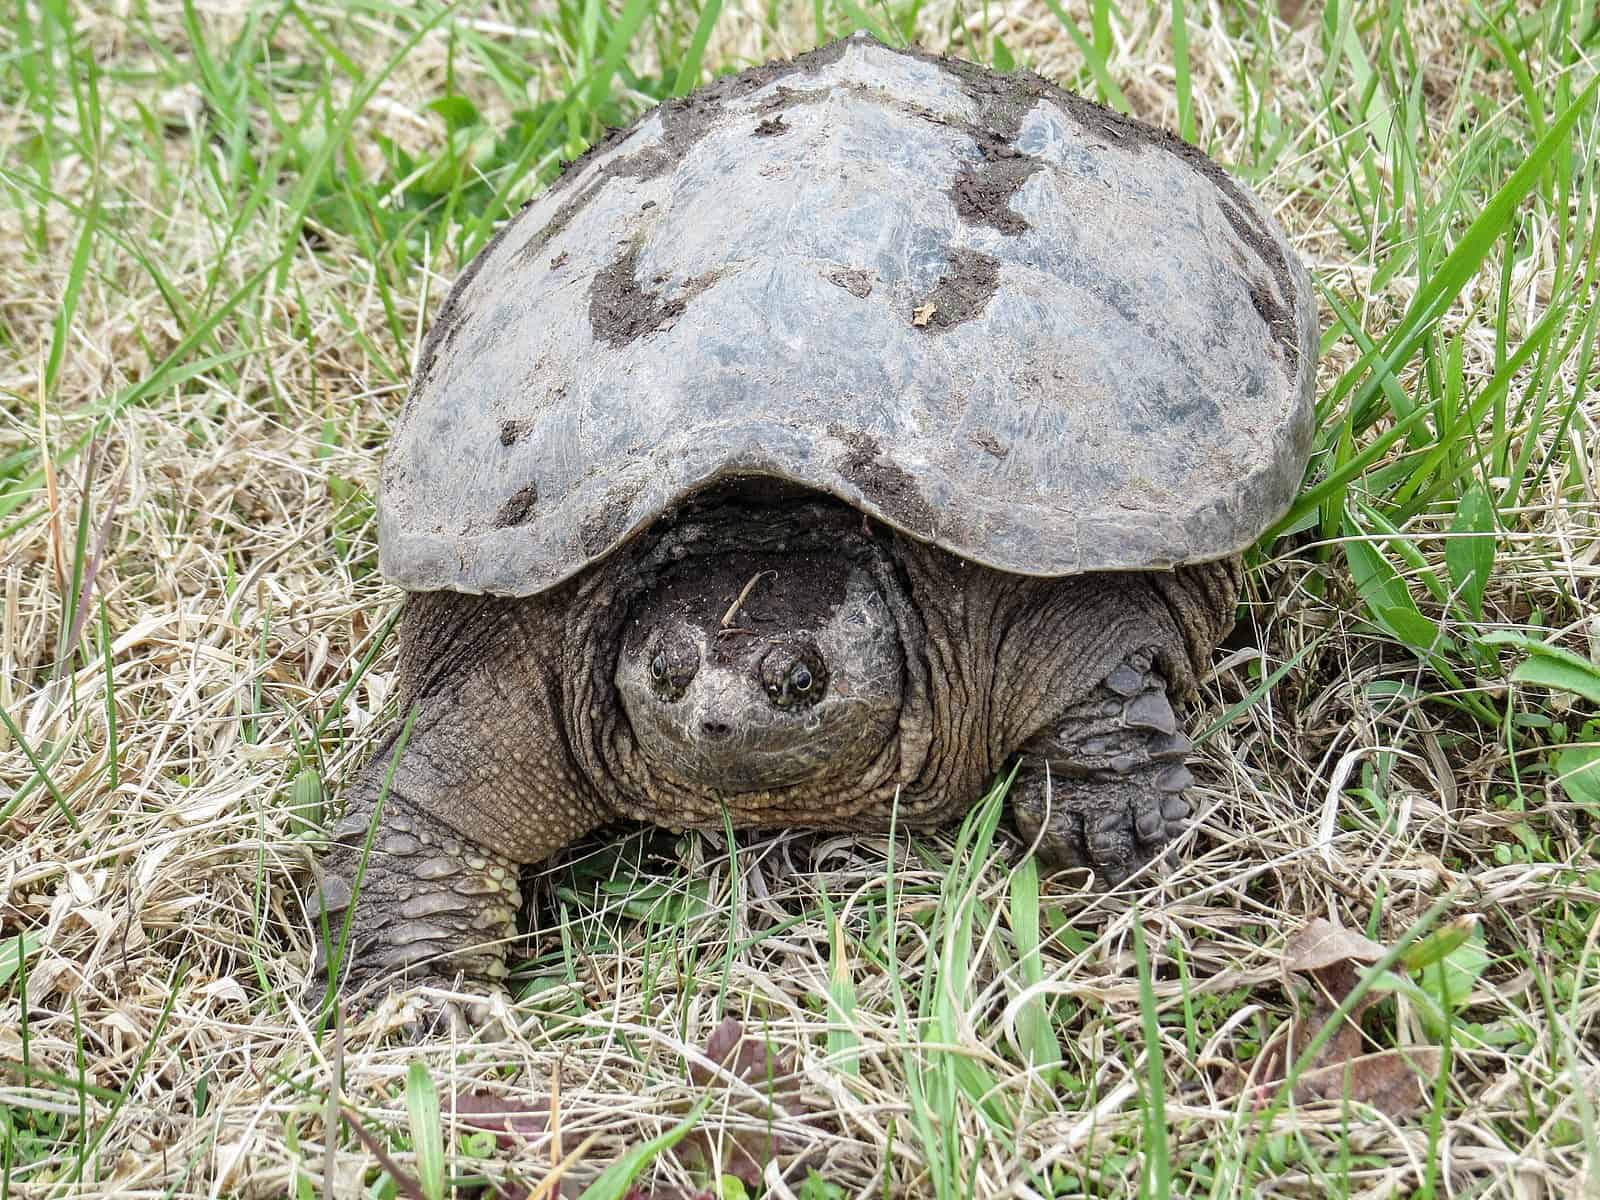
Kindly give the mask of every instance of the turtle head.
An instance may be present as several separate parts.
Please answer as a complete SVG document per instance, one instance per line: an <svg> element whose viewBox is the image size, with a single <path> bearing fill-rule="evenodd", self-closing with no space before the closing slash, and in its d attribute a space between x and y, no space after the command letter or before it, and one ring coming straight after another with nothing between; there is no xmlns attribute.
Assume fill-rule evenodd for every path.
<svg viewBox="0 0 1600 1200"><path fill-rule="evenodd" d="M680 563L634 605L614 677L626 716L652 773L695 788L733 795L858 778L896 734L902 696L903 660L899 632L883 595L868 572L834 556L737 554Z"/></svg>

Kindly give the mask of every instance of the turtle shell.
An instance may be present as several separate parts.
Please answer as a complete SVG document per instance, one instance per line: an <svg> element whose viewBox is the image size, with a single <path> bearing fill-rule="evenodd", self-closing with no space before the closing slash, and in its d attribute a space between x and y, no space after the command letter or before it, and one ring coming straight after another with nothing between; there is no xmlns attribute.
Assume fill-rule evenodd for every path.
<svg viewBox="0 0 1600 1200"><path fill-rule="evenodd" d="M405 588L524 596L546 589L593 563L690 494L729 477L769 476L837 496L903 532L998 570L1035 575L1157 568L1223 557L1247 547L1288 505L1302 476L1312 435L1316 315L1309 279L1279 229L1251 193L1193 146L1025 74L1005 75L857 37L721 80L612 134L519 213L463 272L430 330L384 466L380 504L381 569Z"/></svg>

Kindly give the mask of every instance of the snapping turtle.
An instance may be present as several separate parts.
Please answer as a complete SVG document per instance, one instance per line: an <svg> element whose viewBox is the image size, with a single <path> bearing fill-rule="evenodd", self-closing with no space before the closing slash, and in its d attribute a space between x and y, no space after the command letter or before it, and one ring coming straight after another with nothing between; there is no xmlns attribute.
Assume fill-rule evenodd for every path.
<svg viewBox="0 0 1600 1200"><path fill-rule="evenodd" d="M381 477L380 556L383 573L410 592L400 630L399 689L408 714L357 777L325 863L323 910L350 919L349 982L499 980L519 903L517 871L616 817L681 827L798 825L852 829L931 826L959 814L1015 765L1009 801L1022 837L1044 856L1118 882L1152 858L1184 826L1187 742L1176 711L1232 621L1240 579L1238 556L1289 503L1309 453L1316 327L1309 281L1281 233L1249 192L1192 146L1024 74L1006 75L857 37L721 80L612 134L526 207L462 273L427 336Z"/></svg>

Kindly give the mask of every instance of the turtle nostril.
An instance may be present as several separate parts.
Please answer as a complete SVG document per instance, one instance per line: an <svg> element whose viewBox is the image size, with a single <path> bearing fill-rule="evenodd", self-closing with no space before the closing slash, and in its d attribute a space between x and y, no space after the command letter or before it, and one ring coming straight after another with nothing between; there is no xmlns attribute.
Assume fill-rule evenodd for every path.
<svg viewBox="0 0 1600 1200"><path fill-rule="evenodd" d="M724 739L732 733L732 725L719 721L707 720L702 722L702 731L708 737L716 739Z"/></svg>

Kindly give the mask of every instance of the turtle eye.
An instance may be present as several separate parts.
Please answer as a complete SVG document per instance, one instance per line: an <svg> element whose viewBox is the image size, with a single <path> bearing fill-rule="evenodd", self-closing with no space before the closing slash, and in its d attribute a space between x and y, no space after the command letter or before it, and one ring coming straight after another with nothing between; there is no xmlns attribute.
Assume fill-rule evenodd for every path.
<svg viewBox="0 0 1600 1200"><path fill-rule="evenodd" d="M758 670L759 681L770 702L779 709L813 705L822 698L827 682L827 669L818 650L807 639L797 643L774 645L761 661Z"/></svg>
<svg viewBox="0 0 1600 1200"><path fill-rule="evenodd" d="M674 702L682 696L696 673L699 665L699 651L691 644L681 639L668 636L656 643L648 668L652 688L657 697L667 702Z"/></svg>

